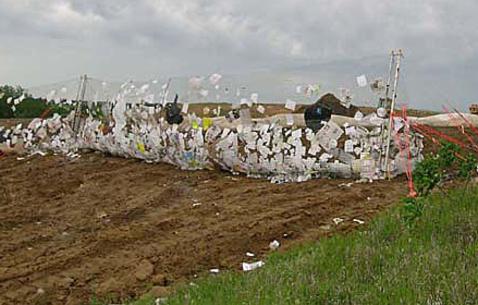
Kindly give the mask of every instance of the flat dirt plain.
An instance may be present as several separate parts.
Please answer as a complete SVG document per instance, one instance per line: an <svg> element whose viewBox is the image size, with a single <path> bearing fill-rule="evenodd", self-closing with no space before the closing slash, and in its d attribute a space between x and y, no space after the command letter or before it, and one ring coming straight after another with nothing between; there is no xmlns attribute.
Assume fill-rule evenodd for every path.
<svg viewBox="0 0 478 305"><path fill-rule="evenodd" d="M36 156L20 160L10 155L0 157L0 304L88 304L92 298L110 297L116 303L152 291L159 296L169 293L176 285L206 274L213 268L241 271L241 263L265 259L270 250L269 243L274 240L281 241L281 252L299 244L310 242L363 227L378 213L385 210L407 194L406 182L403 177L395 180L342 186L350 180L319 179L307 182L276 185L264 180L253 179L217 171L182 171L167 164L147 164L138 160L115 158L96 153L83 153L79 159L70 160L62 156ZM337 226L333 220L336 216L345 220ZM256 253L255 259L247 257L246 252ZM16 122L0 121L0 125L11 125ZM364 225L357 224L354 219L366 221Z"/></svg>
<svg viewBox="0 0 478 305"><path fill-rule="evenodd" d="M85 304L93 297L115 296L120 299L139 296L155 286L169 287L174 284L208 272L212 268L240 270L240 264L249 260L245 254L253 251L261 259L269 252L269 243L277 238L282 244L281 251L302 242L314 241L331 234L353 230L359 226L353 219L368 221L406 194L405 182L401 180L377 182L373 184L355 184L350 187L338 185L350 181L321 179L307 182L276 185L264 180L257 180L215 171L182 171L165 164L147 164L139 161L116 158L90 153L72 162L60 156L34 157L21 161L12 156L0 158L0 304ZM338 216L345 221L336 226L332 221Z"/></svg>

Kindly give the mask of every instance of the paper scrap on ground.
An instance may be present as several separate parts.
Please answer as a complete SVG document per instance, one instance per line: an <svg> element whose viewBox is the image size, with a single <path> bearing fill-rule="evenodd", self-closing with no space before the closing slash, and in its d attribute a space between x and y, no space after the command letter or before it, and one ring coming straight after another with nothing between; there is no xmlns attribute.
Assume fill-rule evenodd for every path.
<svg viewBox="0 0 478 305"><path fill-rule="evenodd" d="M263 267L266 264L262 261L257 261L259 262L249 263L242 263L242 267L243 271L251 271L256 269L259 268Z"/></svg>
<svg viewBox="0 0 478 305"><path fill-rule="evenodd" d="M280 242L276 240L272 241L269 245L269 248L272 250L277 250L280 246Z"/></svg>
<svg viewBox="0 0 478 305"><path fill-rule="evenodd" d="M338 225L344 221L344 219L340 218L334 218L333 221L335 224L336 225Z"/></svg>

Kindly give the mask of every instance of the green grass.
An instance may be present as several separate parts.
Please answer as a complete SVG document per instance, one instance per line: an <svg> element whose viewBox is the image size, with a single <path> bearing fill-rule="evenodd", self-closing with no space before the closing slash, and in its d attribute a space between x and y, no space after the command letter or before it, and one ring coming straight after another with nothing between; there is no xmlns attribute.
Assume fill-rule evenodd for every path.
<svg viewBox="0 0 478 305"><path fill-rule="evenodd" d="M398 208L379 217L364 231L322 240L314 244L303 246L284 254L276 254L269 257L264 268L245 274L230 272L217 277L209 277L196 282L197 286L182 287L166 304L229 304L378 304L478 304L478 188L465 193L460 190L453 191L448 199L436 195L429 199L422 218L412 227L406 227L401 220Z"/></svg>
<svg viewBox="0 0 478 305"><path fill-rule="evenodd" d="M228 272L218 276L209 276L181 288L165 303L170 305L197 304L211 305L216 304L275 304L413 304L437 305L454 304L478 304L478 188L465 191L459 190L452 191L449 198L436 195L428 199L423 216L411 227L404 224L400 216L400 209L396 208L376 218L366 230L321 240L315 243L296 248L286 253L276 253L267 258L265 267L248 273ZM146 296L138 305L154 304L153 299Z"/></svg>

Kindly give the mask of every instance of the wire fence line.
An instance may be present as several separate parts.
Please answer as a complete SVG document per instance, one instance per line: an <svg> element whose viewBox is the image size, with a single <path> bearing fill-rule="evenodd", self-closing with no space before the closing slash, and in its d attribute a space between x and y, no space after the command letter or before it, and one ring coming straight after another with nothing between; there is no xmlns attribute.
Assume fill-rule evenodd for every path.
<svg viewBox="0 0 478 305"><path fill-rule="evenodd" d="M88 76L84 100L91 102L97 102L114 101L120 94L131 103L142 101L149 103L159 103L165 100L174 100L175 93L179 95L179 101L189 103L228 103L233 104L258 103L286 103L289 99L299 104L311 104L317 101L323 94L332 93L342 100L350 99L353 104L361 106L376 106L378 102L378 96L368 85L360 87L355 81L355 77L351 77L342 87L336 86L337 81L322 81L311 76L288 76L277 73L264 72L247 75L227 75L223 76L215 73L207 76L179 77L168 78L164 77L143 81L128 80L124 82L110 81ZM50 84L28 88L27 92L35 97L51 100L76 100L81 82L81 76ZM376 78L369 76L369 84Z"/></svg>

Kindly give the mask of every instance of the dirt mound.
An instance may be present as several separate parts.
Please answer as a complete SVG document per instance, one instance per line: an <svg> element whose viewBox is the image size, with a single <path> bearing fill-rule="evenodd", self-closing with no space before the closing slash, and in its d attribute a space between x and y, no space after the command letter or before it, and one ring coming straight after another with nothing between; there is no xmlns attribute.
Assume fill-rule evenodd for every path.
<svg viewBox="0 0 478 305"><path fill-rule="evenodd" d="M189 280L214 268L239 270L242 262L252 260L244 254L249 251L258 255L253 260L261 259L269 252L268 243L276 239L282 243L281 250L305 241L313 240L338 232L348 231L360 226L352 220L356 218L367 221L406 193L405 182L399 181L339 186L344 180L317 180L299 184L274 185L267 181L251 179L215 171L187 172L162 164L151 165L133 160L105 157L99 154L87 154L72 162L60 156L36 157L19 162L13 157L0 157L0 304L81 304L95 297L115 296L118 300L147 293L154 285L156 291L164 292L177 282ZM338 216L345 221L336 226L332 220Z"/></svg>
<svg viewBox="0 0 478 305"><path fill-rule="evenodd" d="M310 105L301 105L296 109L295 113L304 113L308 108L315 107L321 107L326 108L330 110L332 114L345 116L352 117L354 116L356 112L360 110L357 106L352 105L348 108L344 106L340 100L334 95L330 93L328 93L320 97L314 104Z"/></svg>
<svg viewBox="0 0 478 305"><path fill-rule="evenodd" d="M322 121L329 121L332 115L338 115L350 117L353 117L359 109L353 105L349 105L349 107L345 107L340 100L335 97L334 95L329 93L323 96L315 103L311 105L305 106L300 107L298 111L302 113L303 111L306 126L316 132L323 127Z"/></svg>
<svg viewBox="0 0 478 305"><path fill-rule="evenodd" d="M353 117L355 114L359 109L359 108L351 104L349 108L348 108L343 105L342 105L341 101L332 94L328 93L321 97L314 105L315 105L328 108L332 111L332 114L346 116Z"/></svg>

